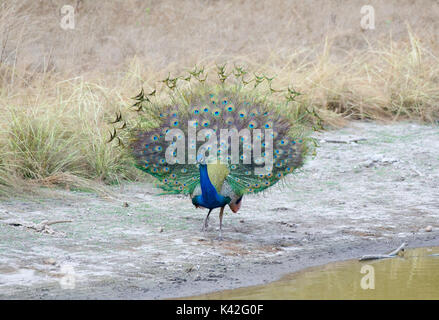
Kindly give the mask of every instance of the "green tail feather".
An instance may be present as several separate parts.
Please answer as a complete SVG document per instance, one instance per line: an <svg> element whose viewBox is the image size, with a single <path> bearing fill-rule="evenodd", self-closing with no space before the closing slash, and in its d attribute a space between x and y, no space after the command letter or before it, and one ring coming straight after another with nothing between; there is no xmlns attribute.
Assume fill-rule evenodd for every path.
<svg viewBox="0 0 439 320"><path fill-rule="evenodd" d="M195 121L197 132L205 128L212 129L220 139L220 129L229 129L236 128L238 132L246 128L251 132L255 129L273 129L273 139L274 163L271 171L264 174L254 175L254 169L262 167L252 159L251 164L244 164L242 158L238 164L232 164L230 157L227 161L228 174L224 179L236 195L260 192L272 186L303 164L303 158L308 149L301 135L295 136L296 126L285 114L285 110L292 107L287 102L283 104L273 103L266 97L262 97L255 91L249 91L242 90L242 86L228 87L224 84L217 86L209 86L202 84L197 89L185 90L175 93L171 97L172 103L168 105L151 102L150 98L145 98L143 91L137 96L135 106L139 112L139 120L128 130L130 139L128 145L136 161L136 167L156 178L161 188L167 193L173 193L192 194L199 183L198 165L189 163L189 147L195 147L197 151L204 142L196 141L188 141L188 120ZM169 164L166 160L166 151L172 141L165 141L166 133L172 129L178 129L182 130L185 149L185 160L181 163ZM244 154L245 141L240 141L240 155ZM219 150L217 155L221 156L227 150ZM180 138L176 137L173 143L178 144ZM175 89L174 84L171 89Z"/></svg>

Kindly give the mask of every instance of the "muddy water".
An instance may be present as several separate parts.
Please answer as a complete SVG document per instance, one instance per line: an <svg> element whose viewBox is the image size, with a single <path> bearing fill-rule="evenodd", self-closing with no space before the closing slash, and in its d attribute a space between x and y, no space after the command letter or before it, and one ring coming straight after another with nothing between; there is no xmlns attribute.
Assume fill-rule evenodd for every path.
<svg viewBox="0 0 439 320"><path fill-rule="evenodd" d="M312 268L286 276L280 280L266 285L243 288L225 291L194 297L194 299L439 299L439 247L432 248L422 248L406 250L402 257L395 258L361 262L354 260L332 263L324 266Z"/></svg>

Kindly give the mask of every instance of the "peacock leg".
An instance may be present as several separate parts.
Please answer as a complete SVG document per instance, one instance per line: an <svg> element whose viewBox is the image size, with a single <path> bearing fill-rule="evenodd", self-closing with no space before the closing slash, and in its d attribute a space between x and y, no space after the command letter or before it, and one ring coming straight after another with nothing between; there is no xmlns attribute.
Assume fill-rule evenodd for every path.
<svg viewBox="0 0 439 320"><path fill-rule="evenodd" d="M220 240L224 239L222 237L222 222L224 210L225 207L221 207L219 215L220 223L219 236L219 240Z"/></svg>
<svg viewBox="0 0 439 320"><path fill-rule="evenodd" d="M205 219L204 224L202 230L203 231L207 231L208 226L208 222L209 216L211 212L214 209L209 209L209 211Z"/></svg>

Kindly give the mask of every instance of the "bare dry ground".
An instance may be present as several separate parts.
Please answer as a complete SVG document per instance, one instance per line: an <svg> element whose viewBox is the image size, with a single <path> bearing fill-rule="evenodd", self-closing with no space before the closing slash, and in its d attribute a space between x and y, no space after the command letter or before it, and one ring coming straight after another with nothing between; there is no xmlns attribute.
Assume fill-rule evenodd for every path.
<svg viewBox="0 0 439 320"><path fill-rule="evenodd" d="M365 254L389 252L405 241L411 246L439 245L439 203L438 199L439 177L439 131L437 127L403 123L395 125L381 125L369 123L357 123L340 130L320 134L321 145L317 157L309 160L300 173L289 178L289 187L276 187L263 195L244 198L243 207L239 214L226 214L223 241L218 241L217 218L212 218L208 232L204 235L200 230L206 212L194 209L187 197L174 196L156 196L157 191L148 184L130 184L112 190L119 196L107 200L88 193L58 192L58 199L12 200L0 204L0 297L41 299L62 298L129 298L133 299L179 297L261 283L276 279L286 273L335 260L357 258ZM74 223L61 223L50 226L55 233L49 235L17 224L40 223L45 220L74 220ZM432 226L432 232L426 232L426 226Z"/></svg>

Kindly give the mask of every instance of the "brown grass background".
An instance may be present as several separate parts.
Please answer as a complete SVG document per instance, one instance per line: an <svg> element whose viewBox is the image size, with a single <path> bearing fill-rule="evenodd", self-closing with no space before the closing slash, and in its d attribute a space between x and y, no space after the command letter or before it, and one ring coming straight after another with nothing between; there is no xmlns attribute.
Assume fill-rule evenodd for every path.
<svg viewBox="0 0 439 320"><path fill-rule="evenodd" d="M151 1L127 0L92 1L87 0L57 0L1 1L0 43L7 43L2 60L9 65L15 61L20 68L30 72L40 72L48 69L58 72L65 72L75 75L96 70L110 72L124 66L135 55L156 72L174 65L190 66L201 61L216 59L241 59L261 63L281 64L297 51L312 50L321 51L326 38L332 45L334 55L343 57L359 50L367 50L370 45L377 42L408 41L407 25L411 27L414 34L422 40L424 45L434 47L438 44L439 28L439 0L366 1L362 0L341 1L335 0L282 1L278 0L262 1L217 1L213 0ZM360 26L360 8L366 4L374 6L376 15L376 30L363 31ZM64 31L59 25L62 16L59 8L68 3L76 8L76 29Z"/></svg>

